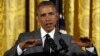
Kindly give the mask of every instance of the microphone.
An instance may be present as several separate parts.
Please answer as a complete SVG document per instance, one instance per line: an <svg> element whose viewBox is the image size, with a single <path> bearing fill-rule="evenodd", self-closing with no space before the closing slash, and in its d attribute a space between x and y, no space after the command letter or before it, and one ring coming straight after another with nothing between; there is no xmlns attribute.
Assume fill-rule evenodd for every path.
<svg viewBox="0 0 100 56"><path fill-rule="evenodd" d="M49 38L48 41L51 48L56 52L57 50L57 46L52 38Z"/></svg>
<svg viewBox="0 0 100 56"><path fill-rule="evenodd" d="M61 40L60 38L59 43L62 47L63 48L59 49L59 51L64 50L65 50L65 53L68 52L68 46L62 38Z"/></svg>

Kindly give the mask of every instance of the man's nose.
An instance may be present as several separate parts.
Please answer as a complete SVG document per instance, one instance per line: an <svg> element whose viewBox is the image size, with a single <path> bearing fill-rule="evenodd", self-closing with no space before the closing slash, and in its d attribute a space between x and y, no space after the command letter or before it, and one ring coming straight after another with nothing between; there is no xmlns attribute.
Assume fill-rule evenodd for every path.
<svg viewBox="0 0 100 56"><path fill-rule="evenodd" d="M47 14L46 17L46 21L50 21L51 20L51 16Z"/></svg>

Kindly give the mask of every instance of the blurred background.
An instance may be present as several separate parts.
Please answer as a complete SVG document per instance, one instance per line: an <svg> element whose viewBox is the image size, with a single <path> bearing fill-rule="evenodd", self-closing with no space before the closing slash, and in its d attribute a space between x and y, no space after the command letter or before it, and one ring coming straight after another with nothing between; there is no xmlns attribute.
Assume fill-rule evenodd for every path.
<svg viewBox="0 0 100 56"><path fill-rule="evenodd" d="M99 56L100 56L100 0L45 0L46 1L52 1L57 7L59 11L60 17L58 22L56 26L58 29L62 29L68 32L66 33L72 35L74 39L78 39L78 38L86 36L91 39L92 39L92 41L97 50ZM35 11L38 3L39 3L44 0L0 0L0 56L3 56L4 52L12 47L17 39L18 39L18 35L23 32L26 32L35 30L40 27L39 23L36 21L35 16L36 16L35 13L36 13Z"/></svg>

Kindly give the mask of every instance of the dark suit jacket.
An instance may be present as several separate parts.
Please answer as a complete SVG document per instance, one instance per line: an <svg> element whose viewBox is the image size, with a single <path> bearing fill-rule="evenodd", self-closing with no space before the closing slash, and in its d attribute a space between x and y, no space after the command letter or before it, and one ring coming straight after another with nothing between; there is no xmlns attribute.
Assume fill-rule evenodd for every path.
<svg viewBox="0 0 100 56"><path fill-rule="evenodd" d="M61 47L59 43L59 39L61 39L61 38L65 41L68 46L68 53L67 51L66 55L73 56L74 55L75 56L76 55L83 54L87 56L91 55L95 56L93 55L97 55L95 53L91 53L87 51L82 51L76 44L72 44L71 42L72 38L70 35L60 33L59 30L56 30L54 36L54 40L57 45L57 49L60 49ZM17 47L19 43L30 38L36 38L41 39L40 29L37 30L32 32L28 32L20 34L18 39L13 47L9 50L5 52L4 56L18 56L17 51ZM42 44L41 46L37 46L32 48L27 48L27 50L23 52L23 56L30 56L30 54L34 55L38 55L43 52L43 49ZM62 51L61 53L63 53Z"/></svg>

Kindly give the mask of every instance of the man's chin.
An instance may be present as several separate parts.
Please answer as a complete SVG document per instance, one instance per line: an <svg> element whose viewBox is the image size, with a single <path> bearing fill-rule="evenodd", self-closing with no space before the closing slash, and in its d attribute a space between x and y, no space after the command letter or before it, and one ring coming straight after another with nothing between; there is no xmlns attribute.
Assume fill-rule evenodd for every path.
<svg viewBox="0 0 100 56"><path fill-rule="evenodd" d="M50 28L50 27L45 30L48 32L49 32L53 30L53 28Z"/></svg>

